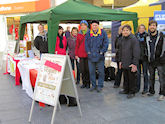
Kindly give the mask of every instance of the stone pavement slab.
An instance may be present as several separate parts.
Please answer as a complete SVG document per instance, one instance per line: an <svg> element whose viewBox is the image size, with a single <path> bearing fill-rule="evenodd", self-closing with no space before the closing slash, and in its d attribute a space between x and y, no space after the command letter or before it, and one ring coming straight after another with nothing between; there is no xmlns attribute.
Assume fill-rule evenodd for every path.
<svg viewBox="0 0 165 124"><path fill-rule="evenodd" d="M121 89L113 89L113 81L111 82L105 82L105 87L102 93L92 92L86 89L80 89L78 85L78 90L83 116L84 117L80 118L79 112L77 107L69 107L62 105L61 111L57 110L55 120L55 124L165 124L165 101L159 102L157 101L159 86L158 81L156 84L156 95L152 97L142 97L140 93L137 94L135 98L128 100L125 95L117 94ZM22 89L21 86L15 86L14 78L9 75L3 75L0 71L0 124L29 124L28 121L29 114L32 101ZM32 124L50 124L52 114L53 110L53 107L47 106L41 110L38 105L39 104L35 104L32 120Z"/></svg>

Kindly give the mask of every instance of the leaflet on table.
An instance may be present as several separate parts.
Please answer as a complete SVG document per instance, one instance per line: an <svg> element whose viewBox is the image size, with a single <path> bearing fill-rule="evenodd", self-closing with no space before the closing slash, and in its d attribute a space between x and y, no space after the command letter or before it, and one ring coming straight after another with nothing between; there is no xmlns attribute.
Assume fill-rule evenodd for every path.
<svg viewBox="0 0 165 124"><path fill-rule="evenodd" d="M58 56L54 58L54 56L47 54L45 55L43 54L41 62L41 66L38 77L37 78L37 86L35 90L36 90L35 100L43 102L47 104L53 105L55 104L55 100L57 100L57 98L56 94L58 94L57 91L59 91L60 85L59 85L61 81L62 77L62 71L57 67L62 67L63 69L65 62L66 58L63 56Z"/></svg>
<svg viewBox="0 0 165 124"><path fill-rule="evenodd" d="M10 54L14 54L16 43L16 41L8 41L7 46L7 53Z"/></svg>
<svg viewBox="0 0 165 124"><path fill-rule="evenodd" d="M40 69L41 65L41 61L40 60L32 59L26 59L28 58L25 59L20 61L19 64L25 68L32 69L38 69L36 70Z"/></svg>

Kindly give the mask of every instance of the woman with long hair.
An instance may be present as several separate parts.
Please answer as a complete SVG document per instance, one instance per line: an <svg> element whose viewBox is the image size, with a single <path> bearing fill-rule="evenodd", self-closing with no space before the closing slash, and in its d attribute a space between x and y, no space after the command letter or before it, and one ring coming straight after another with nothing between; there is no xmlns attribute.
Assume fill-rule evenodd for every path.
<svg viewBox="0 0 165 124"><path fill-rule="evenodd" d="M66 55L67 43L66 37L62 35L64 34L63 29L60 25L59 27L57 37L55 50L55 54Z"/></svg>

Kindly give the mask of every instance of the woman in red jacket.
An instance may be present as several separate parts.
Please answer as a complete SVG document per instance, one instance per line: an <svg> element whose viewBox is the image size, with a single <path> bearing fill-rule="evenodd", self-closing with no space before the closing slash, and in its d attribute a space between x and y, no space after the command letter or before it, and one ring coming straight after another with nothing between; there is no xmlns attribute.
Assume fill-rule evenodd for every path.
<svg viewBox="0 0 165 124"><path fill-rule="evenodd" d="M67 43L66 37L62 35L64 34L63 29L61 26L59 26L58 33L57 37L55 50L55 54L66 55Z"/></svg>
<svg viewBox="0 0 165 124"><path fill-rule="evenodd" d="M80 70L82 74L83 86L82 84L81 88L85 88L85 86L88 90L90 87L90 83L89 72L88 63L88 59L87 54L85 50L85 37L88 30L88 25L87 21L83 20L80 22L81 28L81 30L77 36L75 51L75 57L76 59L80 59Z"/></svg>

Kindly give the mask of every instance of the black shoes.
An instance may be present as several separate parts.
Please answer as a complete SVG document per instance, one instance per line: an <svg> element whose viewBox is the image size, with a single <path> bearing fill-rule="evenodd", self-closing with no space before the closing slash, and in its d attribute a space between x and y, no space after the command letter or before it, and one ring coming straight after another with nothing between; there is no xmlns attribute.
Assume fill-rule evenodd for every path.
<svg viewBox="0 0 165 124"><path fill-rule="evenodd" d="M90 88L90 84L84 84L79 88L83 88L81 89L85 88L89 89Z"/></svg>
<svg viewBox="0 0 165 124"><path fill-rule="evenodd" d="M154 94L153 93L149 93L146 95L150 96L154 96Z"/></svg>
<svg viewBox="0 0 165 124"><path fill-rule="evenodd" d="M143 91L142 94L143 97L147 96L148 91Z"/></svg>
<svg viewBox="0 0 165 124"><path fill-rule="evenodd" d="M115 85L114 84L113 88L119 88L119 86Z"/></svg>
<svg viewBox="0 0 165 124"><path fill-rule="evenodd" d="M102 88L98 87L97 90L97 91L99 94L102 90Z"/></svg>
<svg viewBox="0 0 165 124"><path fill-rule="evenodd" d="M135 98L135 94L130 94L126 97L129 99L133 98L134 96Z"/></svg>
<svg viewBox="0 0 165 124"><path fill-rule="evenodd" d="M91 89L90 87L90 92L94 92L92 91L96 90L96 87L92 87Z"/></svg>
<svg viewBox="0 0 165 124"><path fill-rule="evenodd" d="M83 88L82 89L86 87L86 85L84 84L79 88Z"/></svg>
<svg viewBox="0 0 165 124"><path fill-rule="evenodd" d="M120 91L119 94L128 94L128 92L124 90L122 91Z"/></svg>

